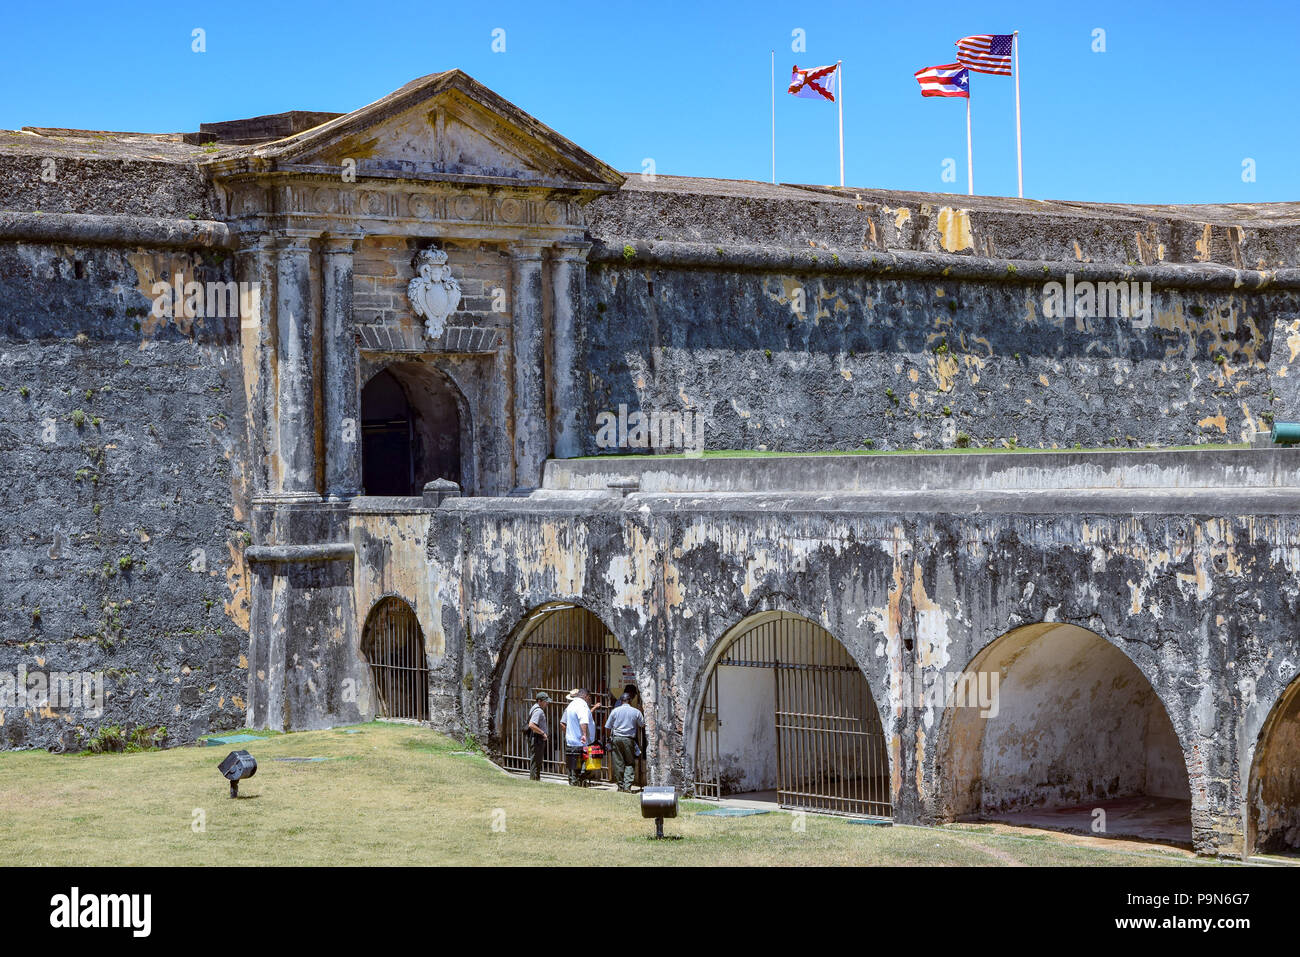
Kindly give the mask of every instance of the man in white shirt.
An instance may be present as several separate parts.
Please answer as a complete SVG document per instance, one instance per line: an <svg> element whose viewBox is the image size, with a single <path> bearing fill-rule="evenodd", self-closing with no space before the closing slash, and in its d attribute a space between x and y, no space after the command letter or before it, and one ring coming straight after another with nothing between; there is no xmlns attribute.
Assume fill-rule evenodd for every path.
<svg viewBox="0 0 1300 957"><path fill-rule="evenodd" d="M571 691L567 698L569 702L562 716L562 721L565 731L565 759L568 772L569 784L573 786L583 786L585 782L585 773L582 769L582 750L593 741L593 727L590 706L590 695L587 689L579 688Z"/></svg>

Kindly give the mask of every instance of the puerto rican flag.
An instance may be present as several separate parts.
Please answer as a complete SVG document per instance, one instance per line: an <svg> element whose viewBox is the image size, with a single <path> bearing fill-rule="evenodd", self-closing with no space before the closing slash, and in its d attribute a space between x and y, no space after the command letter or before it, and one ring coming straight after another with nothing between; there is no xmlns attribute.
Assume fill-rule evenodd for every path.
<svg viewBox="0 0 1300 957"><path fill-rule="evenodd" d="M832 92L834 75L838 65L833 65L801 70L797 65L793 67L792 78L787 92L798 97L822 99L834 102L836 98Z"/></svg>
<svg viewBox="0 0 1300 957"><path fill-rule="evenodd" d="M959 63L945 65L935 66L918 71L914 74L920 85L922 96L957 97L969 98L969 71Z"/></svg>

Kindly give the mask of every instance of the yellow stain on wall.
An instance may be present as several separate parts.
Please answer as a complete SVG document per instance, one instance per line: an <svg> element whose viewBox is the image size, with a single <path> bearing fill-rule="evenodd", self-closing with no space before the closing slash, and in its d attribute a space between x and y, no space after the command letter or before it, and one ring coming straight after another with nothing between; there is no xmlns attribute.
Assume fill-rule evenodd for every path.
<svg viewBox="0 0 1300 957"><path fill-rule="evenodd" d="M1196 251L1193 257L1196 261L1205 262L1209 260L1211 253L1210 249L1212 228L1210 224L1205 224L1203 229L1202 238L1196 241L1195 246Z"/></svg>
<svg viewBox="0 0 1300 957"><path fill-rule="evenodd" d="M1226 434L1226 419L1224 415L1220 415L1207 417L1202 419L1198 422L1198 426L1203 428L1212 426L1218 428L1222 433Z"/></svg>
<svg viewBox="0 0 1300 957"><path fill-rule="evenodd" d="M974 247L968 210L943 207L939 210L938 227L940 242L943 249L949 252L957 252Z"/></svg>
<svg viewBox="0 0 1300 957"><path fill-rule="evenodd" d="M933 356L928 362L930 375L940 392L948 392L952 390L959 368L958 359L949 352ZM973 381L978 381L976 377Z"/></svg>

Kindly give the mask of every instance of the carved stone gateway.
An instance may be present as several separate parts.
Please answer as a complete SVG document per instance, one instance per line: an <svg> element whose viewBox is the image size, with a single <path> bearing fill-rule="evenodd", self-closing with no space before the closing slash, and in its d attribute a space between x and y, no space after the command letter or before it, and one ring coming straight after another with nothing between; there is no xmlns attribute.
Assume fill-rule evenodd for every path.
<svg viewBox="0 0 1300 957"><path fill-rule="evenodd" d="M455 311L461 301L461 288L447 264L447 254L440 249L432 248L418 252L415 261L417 276L408 283L408 298L416 315L424 320L426 332L430 339L437 339L442 335L447 317Z"/></svg>
<svg viewBox="0 0 1300 957"><path fill-rule="evenodd" d="M457 70L421 78L377 102L284 137L219 152L204 162L240 250L240 278L268 290L260 310L240 324L248 413L254 547L270 547L251 587L249 725L306 729L357 720L374 710L362 700L343 701L330 692L349 680L365 685L366 661L356 651L372 599L365 587L370 570L349 545L366 513L410 509L413 495L363 495L366 449L389 448L374 436L406 430L406 473L392 465L396 489L419 485L418 463L458 461L452 477L468 494L502 495L539 486L545 461L551 454L572 454L572 430L552 429L552 421L577 422L575 323L585 287L585 202L620 188L624 176ZM376 374L400 366L408 392L399 415L367 425L362 390ZM425 635L441 633L426 603L412 605ZM447 385L439 405L429 399L435 382Z"/></svg>

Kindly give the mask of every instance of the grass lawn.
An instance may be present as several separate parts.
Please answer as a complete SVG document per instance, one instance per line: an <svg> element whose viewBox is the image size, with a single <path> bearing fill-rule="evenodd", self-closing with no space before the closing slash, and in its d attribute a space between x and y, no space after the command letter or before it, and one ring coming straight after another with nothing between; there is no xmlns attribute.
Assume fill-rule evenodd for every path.
<svg viewBox="0 0 1300 957"><path fill-rule="evenodd" d="M938 829L863 826L830 816L806 815L804 831L794 829L797 818L786 811L736 819L696 815L715 804L683 801L680 818L665 822L665 832L682 840L652 842L653 822L640 819L637 796L530 781L504 772L447 737L422 728L374 722L353 728L270 736L244 745L258 760L257 776L242 783L240 800L232 801L216 768L228 747L188 747L159 752L62 757L39 751L0 753L0 857L9 865L557 864L628 863L636 864L863 865L1108 865L1199 864L1186 853L1136 845L1096 846L1060 834L1012 835L988 827L956 826ZM328 757L320 762L276 761L288 757ZM204 812L206 830L193 829L197 810Z"/></svg>

